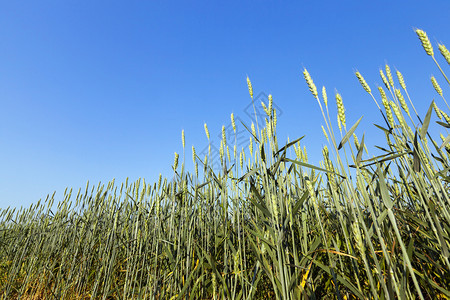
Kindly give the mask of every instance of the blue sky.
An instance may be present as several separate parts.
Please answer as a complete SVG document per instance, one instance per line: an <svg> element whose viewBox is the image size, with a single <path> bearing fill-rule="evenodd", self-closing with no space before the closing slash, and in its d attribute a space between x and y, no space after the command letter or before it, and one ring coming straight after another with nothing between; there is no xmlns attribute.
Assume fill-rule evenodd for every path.
<svg viewBox="0 0 450 300"><path fill-rule="evenodd" d="M430 58L425 53L413 30L415 26L426 31L434 45L440 41L450 47L450 1L139 1L3 1L0 5L0 208L11 206L28 206L56 190L56 199L60 200L65 187L84 188L88 179L92 184L105 183L114 178L120 183L128 176L132 181L142 176L148 182L155 181L160 173L171 178L174 152L182 153L181 130L186 132L186 161L188 169L192 167L191 146L195 146L198 153L208 145L202 124L207 123L213 140L218 145L221 125L229 125L231 113L245 121L251 121L244 111L250 102L246 82L247 74L252 81L255 96L261 92L273 95L274 103L283 111L278 120L278 137L280 143L303 135L310 162L319 164L321 147L327 143L320 130L323 122L319 108L309 91L302 76L303 67L307 68L319 89L323 84L327 88L332 118L335 119L334 91L341 93L346 109L347 123L351 126L360 116L365 115L356 133L361 137L364 131L370 154L374 154L373 145L383 145L384 135L371 124L383 121L373 101L359 84L353 72L359 70L376 93L376 85L382 85L378 71L386 63L402 72L416 108L424 116L432 98L444 110L444 105L428 80L433 73L445 91L449 91ZM444 67L449 69L435 48L436 55Z"/></svg>

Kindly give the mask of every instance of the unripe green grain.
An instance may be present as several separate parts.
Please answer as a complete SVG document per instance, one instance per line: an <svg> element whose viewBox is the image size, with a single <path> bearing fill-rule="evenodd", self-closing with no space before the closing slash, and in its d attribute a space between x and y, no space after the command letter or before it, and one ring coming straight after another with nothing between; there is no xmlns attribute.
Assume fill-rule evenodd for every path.
<svg viewBox="0 0 450 300"><path fill-rule="evenodd" d="M272 194L271 200L273 214L275 218L276 222L277 224L278 222L278 212L279 214L278 207L277 199L276 195Z"/></svg>
<svg viewBox="0 0 450 300"><path fill-rule="evenodd" d="M240 151L240 155L239 159L241 170L243 169L243 160L244 162L243 153L243 149L241 153Z"/></svg>
<svg viewBox="0 0 450 300"><path fill-rule="evenodd" d="M365 255L365 249L362 236L361 237L361 232L356 222L353 222L351 226L352 227L353 235L353 236L355 240L357 249L361 252L362 255Z"/></svg>
<svg viewBox="0 0 450 300"><path fill-rule="evenodd" d="M383 89L381 88L383 87L378 86L378 89L381 96L382 100L387 100L386 94L385 93Z"/></svg>
<svg viewBox="0 0 450 300"><path fill-rule="evenodd" d="M265 119L266 129L269 137L272 136L271 125L267 119L266 117Z"/></svg>
<svg viewBox="0 0 450 300"><path fill-rule="evenodd" d="M210 136L208 128L206 123L204 123L204 127L206 135L209 141L210 137Z"/></svg>
<svg viewBox="0 0 450 300"><path fill-rule="evenodd" d="M253 90L251 82L248 76L247 77L247 82L249 93L252 99L253 99Z"/></svg>
<svg viewBox="0 0 450 300"><path fill-rule="evenodd" d="M327 108L328 98L327 100L327 95L326 90L324 85L322 88L322 94L324 103Z"/></svg>
<svg viewBox="0 0 450 300"><path fill-rule="evenodd" d="M415 31L419 38L426 53L431 56L434 56L433 48L426 33L423 30L417 29Z"/></svg>
<svg viewBox="0 0 450 300"><path fill-rule="evenodd" d="M337 120L339 131L342 131L342 127L341 122L339 117L339 113L337 116Z"/></svg>
<svg viewBox="0 0 450 300"><path fill-rule="evenodd" d="M326 132L324 127L322 126L324 125L321 126L322 128L323 133L327 140L328 141L329 141L328 136Z"/></svg>
<svg viewBox="0 0 450 300"><path fill-rule="evenodd" d="M301 160L302 162L302 153L301 148L299 143L297 143L297 148L294 143L294 148L296 155L297 159Z"/></svg>
<svg viewBox="0 0 450 300"><path fill-rule="evenodd" d="M329 159L329 151L327 146L324 146L322 150L323 156L325 160Z"/></svg>
<svg viewBox="0 0 450 300"><path fill-rule="evenodd" d="M271 94L270 93L268 97L269 103L269 108L268 106L269 112L269 116L271 116L273 107L273 98Z"/></svg>
<svg viewBox="0 0 450 300"><path fill-rule="evenodd" d="M213 294L214 300L217 293L217 286L216 275L214 271L213 271L211 280L213 289Z"/></svg>
<svg viewBox="0 0 450 300"><path fill-rule="evenodd" d="M381 69L380 68L379 72L383 82L388 90L390 90L390 86L387 79L386 78L386 77Z"/></svg>
<svg viewBox="0 0 450 300"><path fill-rule="evenodd" d="M274 110L273 113L274 117L273 115L273 120L274 128L276 128L277 124L277 117L276 110Z"/></svg>
<svg viewBox="0 0 450 300"><path fill-rule="evenodd" d="M358 139L355 133L353 133L354 143L356 147L356 149L359 149L360 148L360 144Z"/></svg>
<svg viewBox="0 0 450 300"><path fill-rule="evenodd" d="M262 242L261 250L261 254L264 256L266 252L266 249L265 244L266 243ZM269 240L269 232L267 231L266 230L264 236L265 240Z"/></svg>
<svg viewBox="0 0 450 300"><path fill-rule="evenodd" d="M400 111L397 105L392 101L389 102L389 103L400 124L403 128L406 128L406 125L403 116L402 116Z"/></svg>
<svg viewBox="0 0 450 300"><path fill-rule="evenodd" d="M175 170L177 169L179 156L178 153L175 152L174 165L174 170Z"/></svg>
<svg viewBox="0 0 450 300"><path fill-rule="evenodd" d="M440 44L438 46L441 54L445 59L450 66L450 52L444 45Z"/></svg>
<svg viewBox="0 0 450 300"><path fill-rule="evenodd" d="M445 140L445 138L442 133L440 133L440 137L443 143ZM446 144L448 145L445 145L445 148L450 151L450 144Z"/></svg>
<svg viewBox="0 0 450 300"><path fill-rule="evenodd" d="M442 90L437 81L435 77L433 76L431 76L431 81L433 85L434 88L438 94L439 94L442 98L443 94Z"/></svg>
<svg viewBox="0 0 450 300"><path fill-rule="evenodd" d="M240 250L239 248L237 252L236 250L236 254L233 256L234 260L234 273L237 274L238 274L239 270L239 254Z"/></svg>
<svg viewBox="0 0 450 300"><path fill-rule="evenodd" d="M194 146L192 146L192 153L193 163L197 162L196 161L196 152Z"/></svg>
<svg viewBox="0 0 450 300"><path fill-rule="evenodd" d="M386 64L385 67L386 73L388 80L389 84L393 87L394 87L394 83L393 79L389 65Z"/></svg>
<svg viewBox="0 0 450 300"><path fill-rule="evenodd" d="M236 133L236 128L234 116L234 113L232 113L231 116L231 121L234 133Z"/></svg>
<svg viewBox="0 0 450 300"><path fill-rule="evenodd" d="M303 149L304 158L304 162L308 162L308 156L307 155L306 146L304 146Z"/></svg>
<svg viewBox="0 0 450 300"><path fill-rule="evenodd" d="M370 182L370 178L368 174L367 170L363 169L361 170L362 172L362 174L367 184L371 183Z"/></svg>
<svg viewBox="0 0 450 300"><path fill-rule="evenodd" d="M366 92L370 94L371 92L371 90L369 86L362 75L357 71L355 74L359 81L361 85L362 85Z"/></svg>
<svg viewBox="0 0 450 300"><path fill-rule="evenodd" d="M340 121L345 128L346 125L345 110L342 99L341 95L338 93L336 93L336 102L338 110L338 116Z"/></svg>
<svg viewBox="0 0 450 300"><path fill-rule="evenodd" d="M440 110L437 106L435 102L433 100L433 107L436 114L441 121L442 119L442 115Z"/></svg>
<svg viewBox="0 0 450 300"><path fill-rule="evenodd" d="M225 127L223 124L222 129L222 139L225 147L227 145L226 142L226 136Z"/></svg>
<svg viewBox="0 0 450 300"><path fill-rule="evenodd" d="M444 118L449 125L450 123L450 118L444 111L440 110L441 113Z"/></svg>
<svg viewBox="0 0 450 300"><path fill-rule="evenodd" d="M268 109L263 101L261 101L261 104L267 116L268 115L269 117L270 114L268 110Z"/></svg>
<svg viewBox="0 0 450 300"><path fill-rule="evenodd" d="M402 94L401 93L400 89L395 89L395 93L401 105L401 106L406 113L409 114L409 110L405 100Z"/></svg>
<svg viewBox="0 0 450 300"><path fill-rule="evenodd" d="M387 118L388 121L391 127L394 127L394 121L391 109L389 105L389 103L387 99L386 98L382 98L382 102L385 109L386 114Z"/></svg>
<svg viewBox="0 0 450 300"><path fill-rule="evenodd" d="M317 89L309 73L305 68L303 72L304 77L311 92L316 99L318 99L318 96Z"/></svg>
<svg viewBox="0 0 450 300"><path fill-rule="evenodd" d="M405 91L406 89L406 87L404 79L402 74L397 70L396 73L398 79L401 86Z"/></svg>
<svg viewBox="0 0 450 300"><path fill-rule="evenodd" d="M158 180L157 189L159 190L161 186L162 175L160 172Z"/></svg>
<svg viewBox="0 0 450 300"><path fill-rule="evenodd" d="M222 148L224 148L223 141L224 140L220 141L219 155L220 161L221 162L223 162L224 151L226 151Z"/></svg>
<svg viewBox="0 0 450 300"><path fill-rule="evenodd" d="M183 129L182 131L182 142L183 150L185 147L185 134Z"/></svg>
<svg viewBox="0 0 450 300"><path fill-rule="evenodd" d="M311 181L310 180L306 180L306 183L307 189L310 195L314 200L315 198L315 193L313 185Z"/></svg>

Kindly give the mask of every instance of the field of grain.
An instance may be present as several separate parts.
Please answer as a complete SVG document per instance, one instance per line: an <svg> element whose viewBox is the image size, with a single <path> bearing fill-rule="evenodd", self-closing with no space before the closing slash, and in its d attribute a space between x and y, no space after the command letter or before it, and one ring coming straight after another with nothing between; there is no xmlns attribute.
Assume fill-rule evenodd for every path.
<svg viewBox="0 0 450 300"><path fill-rule="evenodd" d="M331 104L325 87L318 90L307 70L303 69L303 76L324 118L323 133L328 145L323 148L323 160L318 167L308 163L306 148L302 148L301 138L283 143L277 139L277 113L269 96L264 128L247 128L251 141L248 149L237 149L235 140L227 140L224 132L220 147L221 172L213 172L208 155L200 158L192 147L193 171L185 170L184 159L191 159L190 154L180 156L176 152L173 167L174 180L162 178L151 184L143 180L94 186L75 192L68 190L53 210L54 196L23 210L0 209L0 299L325 299L450 299L450 264L449 260L450 232L450 137L446 131L450 126L450 110L439 82L447 87L450 83L444 71L450 64L450 53L444 45L438 45L437 55L425 32L415 29L421 44L442 75L430 81L437 93L425 115L418 114L401 73L387 66L379 71L384 87L370 87L358 71L354 74L368 95L367 101L378 108L385 122L375 126L386 135L385 144L376 147L385 154L362 160L363 152L370 153L365 145L365 136L357 137L354 133L361 119L354 124L347 124L343 98L337 93L333 95L338 109L338 128L333 128L328 108ZM431 137L431 125L442 133L439 137ZM252 82L247 78L249 94L253 98ZM210 138L206 123L206 139Z"/></svg>

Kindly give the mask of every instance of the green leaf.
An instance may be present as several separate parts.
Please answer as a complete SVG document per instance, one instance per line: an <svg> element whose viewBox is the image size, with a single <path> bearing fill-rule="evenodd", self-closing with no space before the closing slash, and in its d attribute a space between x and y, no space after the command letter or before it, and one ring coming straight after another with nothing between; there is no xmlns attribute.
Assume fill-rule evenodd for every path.
<svg viewBox="0 0 450 300"><path fill-rule="evenodd" d="M244 127L245 127L258 143L260 142L258 138L254 135L253 134L251 130L240 120L240 121Z"/></svg>
<svg viewBox="0 0 450 300"><path fill-rule="evenodd" d="M429 206L431 215L435 222L435 227L436 227L440 245L441 245L442 250L442 254L445 258L449 259L449 252L446 241L443 236L443 231L439 221L436 215L436 211L434 202L430 199L429 202Z"/></svg>
<svg viewBox="0 0 450 300"><path fill-rule="evenodd" d="M346 177L340 174L333 172L332 172L328 170L317 167L316 166L305 163L299 161L286 158L282 159L285 161L288 161L296 164L302 166L313 169L320 171L326 172L329 173L334 174L341 177L341 178L345 179Z"/></svg>
<svg viewBox="0 0 450 300"><path fill-rule="evenodd" d="M282 162L282 159L285 158L286 154L286 152L283 152L282 157L279 159L277 161L274 165L271 166L269 172L275 175L281 162Z"/></svg>
<svg viewBox="0 0 450 300"><path fill-rule="evenodd" d="M256 173L260 168L261 170L261 167L253 169L244 175L240 178L239 177L238 182L240 182L251 176Z"/></svg>
<svg viewBox="0 0 450 300"><path fill-rule="evenodd" d="M357 289L357 287L352 284L350 280L344 277L338 273L337 275L336 273L337 280L345 286L354 293L354 295L360 298L361 299L365 299L364 295ZM323 270L331 276L331 272L330 267L324 265L318 261L316 260L314 260L314 264L321 268Z"/></svg>
<svg viewBox="0 0 450 300"><path fill-rule="evenodd" d="M439 149L441 149L445 146L450 142L450 135L447 136L447 137L443 142Z"/></svg>
<svg viewBox="0 0 450 300"><path fill-rule="evenodd" d="M287 144L276 152L275 155L277 155L284 150L290 147L305 137L306 136L303 136Z"/></svg>
<svg viewBox="0 0 450 300"><path fill-rule="evenodd" d="M293 208L292 211L292 217L294 217L302 206L305 201L308 197L309 193L308 191L305 191L302 197L297 202ZM284 223L285 228L286 227L289 220L289 219L287 216L286 219Z"/></svg>
<svg viewBox="0 0 450 300"><path fill-rule="evenodd" d="M362 116L351 128L346 134L343 138L338 147L338 149L339 151L348 140L352 135L353 133L356 129L360 122L362 118Z"/></svg>
<svg viewBox="0 0 450 300"><path fill-rule="evenodd" d="M442 126L446 128L450 128L450 125L446 123L438 121L435 122Z"/></svg>
<svg viewBox="0 0 450 300"><path fill-rule="evenodd" d="M413 169L416 173L421 171L420 158L418 152L418 144L417 137L418 135L416 130L414 141L413 158Z"/></svg>
<svg viewBox="0 0 450 300"><path fill-rule="evenodd" d="M391 130L386 129L383 127L376 124L373 124L374 126L380 129L386 133L389 134L393 133L391 131Z"/></svg>
<svg viewBox="0 0 450 300"><path fill-rule="evenodd" d="M356 165L358 166L361 160L364 147L364 133L360 144L360 145L357 156L356 161Z"/></svg>
<svg viewBox="0 0 450 300"><path fill-rule="evenodd" d="M196 189L199 189L210 183L212 181L207 181L207 182L197 185Z"/></svg>
<svg viewBox="0 0 450 300"><path fill-rule="evenodd" d="M424 139L426 135L429 125L431 117L431 116L433 109L434 100L433 100L430 105L424 120L420 134L421 138Z"/></svg>
<svg viewBox="0 0 450 300"><path fill-rule="evenodd" d="M379 165L377 167L378 178L381 196L383 201L385 205L389 210L392 209L393 205L393 202L390 197L386 184L384 175Z"/></svg>
<svg viewBox="0 0 450 300"><path fill-rule="evenodd" d="M376 164L380 162L383 162L395 159L395 158L400 157L408 153L409 152L405 152L396 154L389 156L388 155L393 153L392 151L391 153L384 155L379 156L366 160L360 161L362 162L366 162L375 161L372 163L366 164L360 167L363 168ZM349 166L354 168L357 166L353 165L349 165ZM383 159L379 160L376 159L382 158L383 156Z"/></svg>

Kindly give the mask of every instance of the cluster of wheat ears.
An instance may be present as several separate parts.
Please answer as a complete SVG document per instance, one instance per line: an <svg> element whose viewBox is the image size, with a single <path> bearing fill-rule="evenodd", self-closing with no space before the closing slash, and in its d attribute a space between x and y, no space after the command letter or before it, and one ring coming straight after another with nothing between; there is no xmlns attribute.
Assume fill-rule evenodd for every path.
<svg viewBox="0 0 450 300"><path fill-rule="evenodd" d="M263 107L266 113L264 128L247 128L250 141L248 149L236 149L236 139L227 142L224 127L220 150L221 172L214 172L211 167L210 154L201 159L192 147L193 173L185 171L184 153L180 171L179 155L175 154L172 180L159 178L157 183L149 184L142 180L118 186L113 182L80 190L72 202L72 190L66 190L56 209L53 208L54 196L27 209L1 209L0 214L0 299L320 299L324 298L345 299L450 299L449 235L450 231L450 144L450 137L440 136L443 141L433 139L429 130L434 113L440 130L450 129L450 118L433 100L424 116L416 111L401 73L396 70L397 84L388 65L380 74L384 86L379 86L377 97L359 72L354 74L380 110L382 123L375 126L386 135L386 144L378 147L384 154L363 160L363 151L367 152L363 136L359 140L354 132L361 118L348 131L342 96L335 93L339 133L331 127L326 89L322 87L321 98L308 71L304 70L303 75L312 94L318 103L324 119L323 132L328 143L323 149L323 160L318 167L308 163L306 148L300 146L300 138L279 147L276 132L277 119L271 95ZM433 59L446 82L450 83L435 57L433 48L425 32L415 29L425 51ZM431 82L443 103L450 110L436 78L431 76ZM450 65L450 54L445 46L439 44L439 50L446 62ZM253 101L252 85L247 77L248 88ZM232 126L236 130L235 118L231 115ZM182 141L184 152L185 140L183 130ZM205 123L206 136L211 139Z"/></svg>

